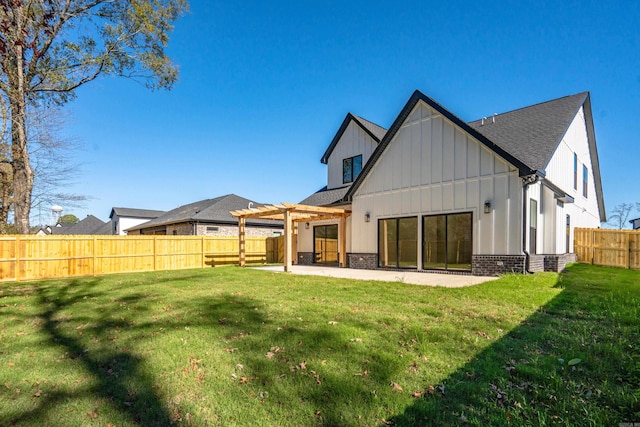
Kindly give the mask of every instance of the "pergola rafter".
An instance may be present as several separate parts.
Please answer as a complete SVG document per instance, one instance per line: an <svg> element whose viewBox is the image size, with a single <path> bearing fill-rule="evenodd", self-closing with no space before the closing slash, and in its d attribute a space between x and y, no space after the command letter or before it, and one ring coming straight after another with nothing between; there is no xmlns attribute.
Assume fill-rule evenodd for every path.
<svg viewBox="0 0 640 427"><path fill-rule="evenodd" d="M346 209L314 206L286 203L275 204L230 211L230 214L238 218L239 222L239 259L241 268L245 266L245 243L246 219L255 218L271 220L282 220L284 224L284 270L287 272L291 270L293 256L292 251L292 239L294 223L303 222L309 222L334 219L339 219L339 241L340 267L346 266L346 218L351 215L351 211Z"/></svg>

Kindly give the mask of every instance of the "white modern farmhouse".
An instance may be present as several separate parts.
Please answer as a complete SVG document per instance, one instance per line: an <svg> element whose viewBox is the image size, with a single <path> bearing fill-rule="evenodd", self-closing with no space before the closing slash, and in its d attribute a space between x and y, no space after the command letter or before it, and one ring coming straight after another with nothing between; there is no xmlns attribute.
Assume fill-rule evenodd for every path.
<svg viewBox="0 0 640 427"><path fill-rule="evenodd" d="M590 98L588 91L467 123L421 92L416 90L388 130L349 113L320 161L328 165L328 182L326 187L302 201L302 205L334 206L352 210L346 224L346 266L353 268L377 268L466 271L477 275L533 271L558 271L575 258L573 251L573 228L578 227L597 227L606 220ZM338 258L338 226L336 221L324 221L298 227L297 262L301 264L337 262Z"/></svg>
<svg viewBox="0 0 640 427"><path fill-rule="evenodd" d="M338 264L349 268L435 270L490 275L508 272L559 271L573 259L573 230L577 227L597 227L606 220L590 98L587 91L467 123L423 93L415 91L388 130L355 115L348 114L320 161L329 167L327 185L296 205L283 204L234 212L239 217L285 218L286 253L290 250L297 264ZM290 260L285 255L285 271Z"/></svg>

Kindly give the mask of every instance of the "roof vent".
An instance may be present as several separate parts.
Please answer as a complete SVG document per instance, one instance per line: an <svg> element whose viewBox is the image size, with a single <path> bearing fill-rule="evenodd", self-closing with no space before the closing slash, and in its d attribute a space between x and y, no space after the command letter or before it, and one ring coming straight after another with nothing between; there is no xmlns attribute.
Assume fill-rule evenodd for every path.
<svg viewBox="0 0 640 427"><path fill-rule="evenodd" d="M487 120L489 120L486 116L481 119L481 126L484 126L486 121L487 125L488 123L495 123L496 121L496 119L497 113L495 113L491 116L491 120L490 122Z"/></svg>

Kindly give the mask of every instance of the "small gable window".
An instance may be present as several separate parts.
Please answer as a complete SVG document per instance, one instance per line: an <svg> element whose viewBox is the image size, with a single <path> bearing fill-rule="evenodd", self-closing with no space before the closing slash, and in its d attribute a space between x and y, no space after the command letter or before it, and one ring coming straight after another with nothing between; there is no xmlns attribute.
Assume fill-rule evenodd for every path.
<svg viewBox="0 0 640 427"><path fill-rule="evenodd" d="M343 159L343 183L350 183L354 181L362 170L362 155L354 156L354 157Z"/></svg>
<svg viewBox="0 0 640 427"><path fill-rule="evenodd" d="M583 165L583 195L586 199L588 196L588 171L587 167Z"/></svg>

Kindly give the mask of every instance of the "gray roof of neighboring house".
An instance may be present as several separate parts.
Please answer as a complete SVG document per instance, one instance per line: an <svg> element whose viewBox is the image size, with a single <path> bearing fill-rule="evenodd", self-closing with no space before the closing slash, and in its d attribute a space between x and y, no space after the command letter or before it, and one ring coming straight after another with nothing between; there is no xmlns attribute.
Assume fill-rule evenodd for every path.
<svg viewBox="0 0 640 427"><path fill-rule="evenodd" d="M324 206L333 204L342 200L347 192L349 188L349 186L328 190L326 186L309 196L299 203L303 205L318 206Z"/></svg>
<svg viewBox="0 0 640 427"><path fill-rule="evenodd" d="M342 123L339 129L322 157L321 162L325 164L327 163L329 157L351 121L352 121L362 128L365 132L371 136L377 144L382 140L387 131L386 129L361 117L355 115L351 113L348 113Z"/></svg>
<svg viewBox="0 0 640 427"><path fill-rule="evenodd" d="M141 209L129 208L117 207L113 207L111 212L109 218L113 218L114 214L120 217L129 217L146 219L151 219L156 218L165 213L167 211L155 210Z"/></svg>
<svg viewBox="0 0 640 427"><path fill-rule="evenodd" d="M212 223L229 224L238 224L238 219L230 214L230 211L238 210L247 208L251 202L255 208L263 204L232 194L204 200L184 205L169 211L156 218L128 229L129 230L136 230L165 225L186 222ZM282 222L270 220L248 219L246 222L247 226L253 225L277 227L282 227Z"/></svg>
<svg viewBox="0 0 640 427"><path fill-rule="evenodd" d="M486 137L534 170L543 171L547 165L570 125L579 110L583 105L588 96L588 91L560 98L489 117L483 120L478 120L467 123L471 127Z"/></svg>
<svg viewBox="0 0 640 427"><path fill-rule="evenodd" d="M66 225L62 227L52 227L52 234L77 235L105 235L112 234L111 229L110 222L105 222L92 215L88 215L87 217L72 225Z"/></svg>

